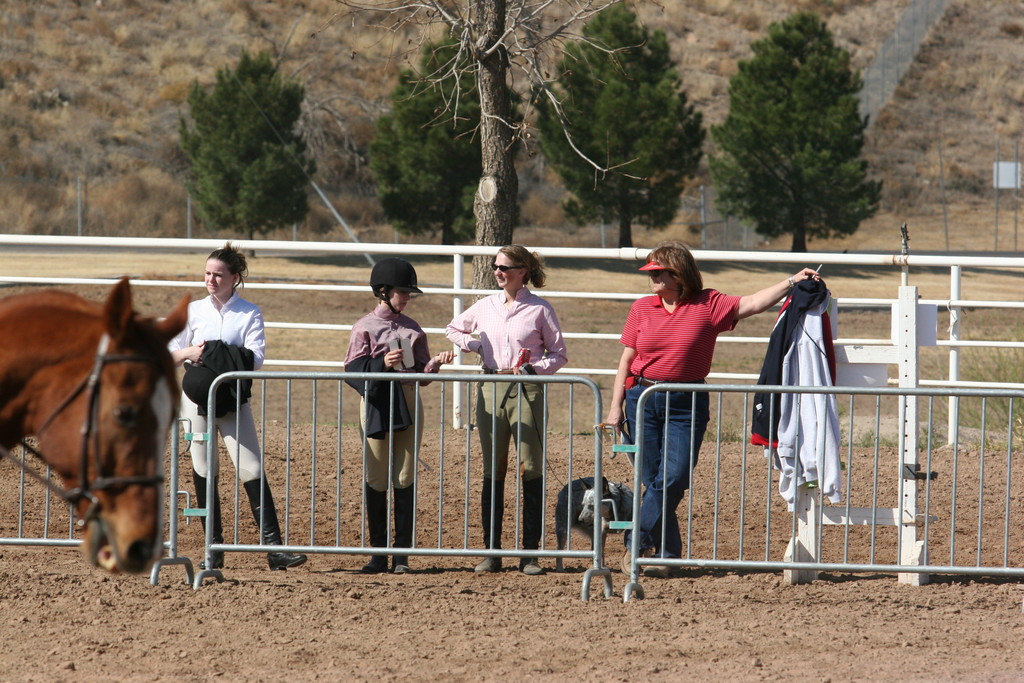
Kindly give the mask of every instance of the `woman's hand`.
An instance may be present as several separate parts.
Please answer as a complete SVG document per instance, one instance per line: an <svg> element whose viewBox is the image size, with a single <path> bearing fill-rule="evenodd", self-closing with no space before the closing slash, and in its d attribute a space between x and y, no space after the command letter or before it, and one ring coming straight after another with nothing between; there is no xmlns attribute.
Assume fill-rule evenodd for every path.
<svg viewBox="0 0 1024 683"><path fill-rule="evenodd" d="M820 280L820 276L817 271L811 268L804 268L799 272L792 276L791 280L794 284L800 281L810 279Z"/></svg>
<svg viewBox="0 0 1024 683"><path fill-rule="evenodd" d="M176 365L180 365L186 361L194 365L201 365L201 359L205 341L198 344L181 349L173 352L172 355Z"/></svg>
<svg viewBox="0 0 1024 683"><path fill-rule="evenodd" d="M621 434L621 425L623 421L623 416L621 407L611 407L604 421L604 425L610 425L614 427L616 434Z"/></svg>
<svg viewBox="0 0 1024 683"><path fill-rule="evenodd" d="M432 359L440 365L449 364L453 361L455 356L454 352L450 350L446 350L439 353Z"/></svg>

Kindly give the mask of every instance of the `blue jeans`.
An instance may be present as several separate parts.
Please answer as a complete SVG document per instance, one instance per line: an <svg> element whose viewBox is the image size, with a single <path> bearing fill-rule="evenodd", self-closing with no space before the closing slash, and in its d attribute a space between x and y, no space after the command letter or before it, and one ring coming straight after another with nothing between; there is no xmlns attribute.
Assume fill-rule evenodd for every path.
<svg viewBox="0 0 1024 683"><path fill-rule="evenodd" d="M640 535L640 551L654 549L658 557L681 557L682 545L676 510L690 484L690 472L696 467L698 455L709 419L709 397L707 392L657 392L647 398L643 415L643 443L639 444L642 457L642 481L644 486L638 530ZM631 434L636 435L637 403L643 387L635 387L627 390L625 397L626 417Z"/></svg>

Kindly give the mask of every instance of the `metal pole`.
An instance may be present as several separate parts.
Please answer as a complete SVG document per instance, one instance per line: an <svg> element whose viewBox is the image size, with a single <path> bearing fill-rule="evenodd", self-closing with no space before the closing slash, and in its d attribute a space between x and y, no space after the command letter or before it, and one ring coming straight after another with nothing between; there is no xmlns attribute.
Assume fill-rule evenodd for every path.
<svg viewBox="0 0 1024 683"><path fill-rule="evenodd" d="M1018 210L1020 183L1019 148L1019 141L1015 141L1014 162L1014 171L1015 177L1013 178L1014 186L1014 251L1016 252L1018 248L1017 243L1018 215Z"/></svg>
<svg viewBox="0 0 1024 683"><path fill-rule="evenodd" d="M938 143L938 155L940 174L940 186L943 214L943 220L945 240L945 249L949 252L948 210L945 186L942 152L942 134L940 130L940 137Z"/></svg>
<svg viewBox="0 0 1024 683"><path fill-rule="evenodd" d="M468 424L470 420L469 416L463 416L463 405L468 405L468 385L462 382L455 382L453 388L452 396L453 406L453 428L458 429L462 428L463 424ZM464 273L465 257L456 253L453 257L453 288L459 289L464 288ZM464 310L464 296L460 294L453 297L453 318L458 317ZM460 350L456 349L454 364L458 373L463 371L460 366L464 365L464 353Z"/></svg>
<svg viewBox="0 0 1024 683"><path fill-rule="evenodd" d="M189 193L187 196L187 238L192 240L193 234L193 224L192 205L192 201Z"/></svg>
<svg viewBox="0 0 1024 683"><path fill-rule="evenodd" d="M995 217L994 234L994 251L998 251L998 238L999 216L999 205L998 201L999 197L999 174L1000 142L997 136L996 145L996 154L994 192L994 213Z"/></svg>
<svg viewBox="0 0 1024 683"><path fill-rule="evenodd" d="M949 339L954 344L950 347L949 362L949 379L951 383L959 381L960 377L959 368L960 350L956 343L960 340L961 322L961 308L957 306L951 306L949 312L950 316L949 325ZM958 397L950 397L949 402L947 445L953 445L955 430L958 420ZM951 266L950 275L950 300L958 300L962 298L962 270L960 266Z"/></svg>
<svg viewBox="0 0 1024 683"><path fill-rule="evenodd" d="M701 249L707 249L707 227L706 204L706 189L704 185L700 185L700 211L701 233Z"/></svg>
<svg viewBox="0 0 1024 683"><path fill-rule="evenodd" d="M316 183L311 181L311 185L328 209L347 233L353 242L357 243L361 242L341 216ZM363 253L365 258L371 266L375 265L375 261L369 253Z"/></svg>
<svg viewBox="0 0 1024 683"><path fill-rule="evenodd" d="M901 269L901 283L905 288L909 283L909 267L907 264L907 258L909 255L909 233L907 224L905 221L901 226L901 253L904 257Z"/></svg>
<svg viewBox="0 0 1024 683"><path fill-rule="evenodd" d="M80 238L83 234L83 212L82 189L81 177L80 174L77 178L76 200L77 210L77 234Z"/></svg>

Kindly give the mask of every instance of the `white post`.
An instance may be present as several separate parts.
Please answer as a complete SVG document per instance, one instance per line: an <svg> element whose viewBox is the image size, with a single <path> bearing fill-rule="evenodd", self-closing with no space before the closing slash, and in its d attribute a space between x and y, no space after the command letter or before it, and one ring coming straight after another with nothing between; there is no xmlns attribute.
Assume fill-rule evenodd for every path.
<svg viewBox="0 0 1024 683"><path fill-rule="evenodd" d="M952 395L949 400L947 446L952 446L956 426L958 422L958 398ZM958 342L960 338L961 310L959 306L951 306L949 311L950 315L949 338L953 343ZM951 266L950 295L951 300L959 300L962 296L962 275L960 266ZM957 346L951 346L949 358L949 379L951 383L959 381L960 377L959 369L960 351Z"/></svg>
<svg viewBox="0 0 1024 683"><path fill-rule="evenodd" d="M466 394L468 387L461 382L456 382L453 386L453 428L458 429L463 428L463 405L468 403ZM464 287L464 256L456 253L453 257L453 288L460 289ZM464 302L462 294L453 297L453 318L461 314L464 309ZM457 349L454 363L457 367L463 365L464 353Z"/></svg>
<svg viewBox="0 0 1024 683"><path fill-rule="evenodd" d="M921 565L924 559L923 541L917 539L917 523L920 518L918 508L918 479L913 475L917 472L919 463L919 415L918 396L905 396L900 402L901 445L898 470L900 499L899 504L900 554L899 563L903 565ZM899 384L900 388L918 388L919 361L917 334L918 288L910 286L900 286L899 291L897 333ZM908 573L898 574L899 583L914 585L923 585L929 582L928 574Z"/></svg>
<svg viewBox="0 0 1024 683"><path fill-rule="evenodd" d="M796 486L796 496L794 502L794 513L797 517L797 534L791 537L784 556L784 562L817 562L817 540L819 536L819 522L818 495L816 490L808 490L803 486ZM815 570L801 569L783 570L783 581L789 585L795 585L813 582L818 578L819 572Z"/></svg>

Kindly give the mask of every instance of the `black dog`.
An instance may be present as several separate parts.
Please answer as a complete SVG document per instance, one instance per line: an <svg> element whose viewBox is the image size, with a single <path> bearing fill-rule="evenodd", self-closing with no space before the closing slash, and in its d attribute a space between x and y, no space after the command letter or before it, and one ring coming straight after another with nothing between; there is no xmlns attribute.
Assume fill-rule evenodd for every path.
<svg viewBox="0 0 1024 683"><path fill-rule="evenodd" d="M622 484L602 479L602 489L594 490L594 477L585 477L573 481L562 489L558 495L555 516L555 526L558 549L565 549L569 530L573 529L585 533L593 540L596 504L600 503L600 514L602 539L607 533L609 520L626 521L632 520L633 494L630 488ZM556 558L556 571L563 571L562 557Z"/></svg>

